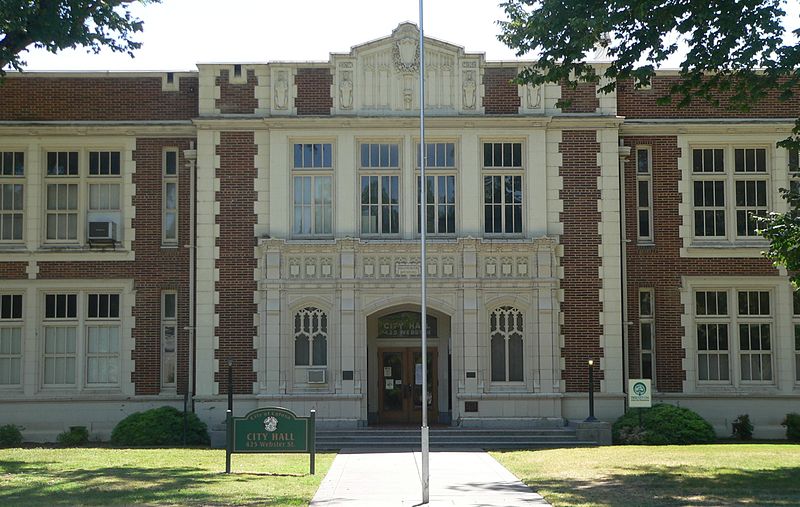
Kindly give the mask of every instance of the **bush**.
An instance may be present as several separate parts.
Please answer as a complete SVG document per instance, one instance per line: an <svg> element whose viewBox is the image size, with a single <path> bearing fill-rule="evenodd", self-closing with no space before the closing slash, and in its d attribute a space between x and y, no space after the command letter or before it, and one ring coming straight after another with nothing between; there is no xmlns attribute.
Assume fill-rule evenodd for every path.
<svg viewBox="0 0 800 507"><path fill-rule="evenodd" d="M752 439L754 427L749 418L749 414L741 414L732 423L732 436L744 440L748 440Z"/></svg>
<svg viewBox="0 0 800 507"><path fill-rule="evenodd" d="M612 428L614 443L637 443L653 445L684 444L691 444L709 442L715 440L715 434L711 425L696 413L688 409L665 404L658 404L648 409L630 410L615 422ZM638 410L642 410L641 417L641 428L639 423L640 417Z"/></svg>
<svg viewBox="0 0 800 507"><path fill-rule="evenodd" d="M71 426L69 430L61 433L57 437L57 443L70 447L83 445L87 443L89 439L89 434L88 429L84 426Z"/></svg>
<svg viewBox="0 0 800 507"><path fill-rule="evenodd" d="M23 442L23 438L21 432L24 428L11 424L0 426L0 447L18 447Z"/></svg>
<svg viewBox="0 0 800 507"><path fill-rule="evenodd" d="M166 406L132 414L118 423L111 435L111 444L123 446L166 446L181 445L183 441L183 413L175 408ZM208 445L210 441L206 424L199 420L196 414L188 412L187 437L186 444L199 445Z"/></svg>
<svg viewBox="0 0 800 507"><path fill-rule="evenodd" d="M800 441L800 414L796 413L788 413L785 418L781 425L786 427L786 433L787 439L794 441Z"/></svg>

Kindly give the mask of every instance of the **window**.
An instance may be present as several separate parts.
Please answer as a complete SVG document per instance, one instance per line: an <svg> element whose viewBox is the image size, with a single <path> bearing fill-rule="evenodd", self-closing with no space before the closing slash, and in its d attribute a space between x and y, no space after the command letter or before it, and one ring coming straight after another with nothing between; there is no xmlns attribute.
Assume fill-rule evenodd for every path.
<svg viewBox="0 0 800 507"><path fill-rule="evenodd" d="M294 327L295 366L327 366L328 319L326 313L318 308L309 307L301 310L295 314Z"/></svg>
<svg viewBox="0 0 800 507"><path fill-rule="evenodd" d="M794 339L795 367L795 378L796 382L800 383L800 291L793 291L793 317Z"/></svg>
<svg viewBox="0 0 800 507"><path fill-rule="evenodd" d="M294 174L293 178L294 192L294 220L293 233L299 235L332 235L332 179L330 175L332 167L332 147L331 143L305 144L294 144Z"/></svg>
<svg viewBox="0 0 800 507"><path fill-rule="evenodd" d="M398 144L361 143L360 147L361 187L361 234L399 234L399 175L386 173L399 171Z"/></svg>
<svg viewBox="0 0 800 507"><path fill-rule="evenodd" d="M456 166L455 143L449 142L425 143L425 151L426 183L425 187L426 215L426 234L441 235L456 234L456 190L455 186L457 170ZM418 170L416 189L417 215L417 231L421 233L421 219L420 194L421 186L420 175ZM417 168L420 168L420 147L417 143Z"/></svg>
<svg viewBox="0 0 800 507"><path fill-rule="evenodd" d="M23 312L22 307L23 296L19 294L0 294L0 386L12 386L21 384L22 346Z"/></svg>
<svg viewBox="0 0 800 507"><path fill-rule="evenodd" d="M638 239L639 243L653 243L653 220L651 150L647 148L638 147L636 151L637 204L637 223Z"/></svg>
<svg viewBox="0 0 800 507"><path fill-rule="evenodd" d="M57 387L76 386L79 382L77 373L82 372L81 384L88 387L116 385L119 381L120 305L120 294L94 293L85 294L73 293L65 294L45 294L43 365L43 385L47 387Z"/></svg>
<svg viewBox="0 0 800 507"><path fill-rule="evenodd" d="M788 168L790 183L789 189L794 192L800 191L800 151L796 150L788 150Z"/></svg>
<svg viewBox="0 0 800 507"><path fill-rule="evenodd" d="M772 349L772 314L769 291L761 290L715 290L695 292L695 308L697 335L698 369L698 380L703 381L758 383L773 382ZM736 306L733 312L729 305L729 301L734 301ZM731 371L735 371L739 374L732 379Z"/></svg>
<svg viewBox="0 0 800 507"><path fill-rule="evenodd" d="M45 238L48 243L79 244L84 236L89 241L106 240L120 241L121 213L121 154L117 151L89 151L84 153L76 151L65 152L48 152L46 157L45 200L46 219Z"/></svg>
<svg viewBox="0 0 800 507"><path fill-rule="evenodd" d="M523 169L522 152L522 143L503 142L501 143L483 143L484 157L483 163L484 173L484 231L488 234L522 234L522 207L523 201L522 178Z"/></svg>
<svg viewBox="0 0 800 507"><path fill-rule="evenodd" d="M504 306L493 311L490 315L491 381L496 382L523 382L523 315L518 309L508 306Z"/></svg>
<svg viewBox="0 0 800 507"><path fill-rule="evenodd" d="M655 381L655 324L654 320L655 314L655 301L653 289L640 289L639 294L640 345L640 367L641 377Z"/></svg>
<svg viewBox="0 0 800 507"><path fill-rule="evenodd" d="M696 148L692 150L692 165L694 220L694 237L713 239L722 239L746 238L757 236L757 223L754 217L766 215L768 208L768 174L765 148Z"/></svg>
<svg viewBox="0 0 800 507"><path fill-rule="evenodd" d="M176 381L177 359L176 353L177 337L177 293L174 291L166 291L162 293L161 316L161 384L162 388L173 389L176 387Z"/></svg>
<svg viewBox="0 0 800 507"><path fill-rule="evenodd" d="M164 152L163 160L162 185L162 244L173 246L177 245L178 241L178 152L174 149L169 149Z"/></svg>
<svg viewBox="0 0 800 507"><path fill-rule="evenodd" d="M23 238L23 226L24 206L23 202L24 192L24 152L0 152L0 243L9 242L20 242Z"/></svg>

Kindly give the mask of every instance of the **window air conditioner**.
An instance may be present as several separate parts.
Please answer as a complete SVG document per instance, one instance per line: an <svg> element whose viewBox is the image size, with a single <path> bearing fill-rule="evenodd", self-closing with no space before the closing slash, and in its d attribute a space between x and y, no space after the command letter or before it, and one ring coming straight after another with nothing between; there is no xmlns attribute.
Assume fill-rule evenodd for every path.
<svg viewBox="0 0 800 507"><path fill-rule="evenodd" d="M308 369L307 372L307 383L312 384L322 384L326 383L326 369Z"/></svg>
<svg viewBox="0 0 800 507"><path fill-rule="evenodd" d="M88 240L116 240L117 234L117 224L112 221L90 221L89 223Z"/></svg>

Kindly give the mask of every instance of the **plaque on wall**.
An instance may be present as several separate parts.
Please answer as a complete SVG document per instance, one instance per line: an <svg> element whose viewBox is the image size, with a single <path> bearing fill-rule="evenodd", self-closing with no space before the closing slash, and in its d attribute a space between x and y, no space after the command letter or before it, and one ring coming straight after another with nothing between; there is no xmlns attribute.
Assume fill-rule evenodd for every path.
<svg viewBox="0 0 800 507"><path fill-rule="evenodd" d="M421 337L421 314L418 312L405 311L403 312L398 312L378 318L378 338L396 338L417 337ZM433 338L437 338L437 320L434 316L426 315L426 321L427 336Z"/></svg>

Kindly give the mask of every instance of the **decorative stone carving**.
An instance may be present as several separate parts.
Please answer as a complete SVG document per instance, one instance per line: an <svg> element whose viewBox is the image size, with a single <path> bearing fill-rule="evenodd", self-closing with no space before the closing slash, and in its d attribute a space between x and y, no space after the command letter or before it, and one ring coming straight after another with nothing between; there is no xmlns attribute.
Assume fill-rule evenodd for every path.
<svg viewBox="0 0 800 507"><path fill-rule="evenodd" d="M353 103L353 90L352 71L341 71L342 78L339 89L340 108L344 110L352 109Z"/></svg>
<svg viewBox="0 0 800 507"><path fill-rule="evenodd" d="M410 37L404 37L396 42L393 49L394 62L396 69L400 72L417 72L419 68L420 53L419 52L418 42L414 39Z"/></svg>
<svg viewBox="0 0 800 507"><path fill-rule="evenodd" d="M289 85L286 71L279 71L277 74L277 78L274 87L274 105L277 110L286 110L288 106L288 99Z"/></svg>
<svg viewBox="0 0 800 507"><path fill-rule="evenodd" d="M542 99L541 94L541 87L539 86L526 85L526 89L527 109L537 109L540 107Z"/></svg>
<svg viewBox="0 0 800 507"><path fill-rule="evenodd" d="M463 93L463 108L471 110L475 109L476 99L476 92L477 86L474 74L476 73L472 70L464 72Z"/></svg>

